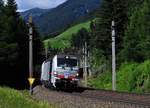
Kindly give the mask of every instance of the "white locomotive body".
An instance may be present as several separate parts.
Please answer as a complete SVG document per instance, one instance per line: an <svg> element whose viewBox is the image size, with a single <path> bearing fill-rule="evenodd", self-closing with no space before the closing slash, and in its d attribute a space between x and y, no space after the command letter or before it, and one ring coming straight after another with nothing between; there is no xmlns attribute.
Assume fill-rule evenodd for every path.
<svg viewBox="0 0 150 108"><path fill-rule="evenodd" d="M46 86L50 86L56 88L66 88L70 87L73 88L78 86L79 77L78 79L79 73L78 74L79 70L79 64L78 64L79 62L77 57L72 55L55 55L52 59L48 59L48 60L43 62L42 67L41 78L41 82Z"/></svg>

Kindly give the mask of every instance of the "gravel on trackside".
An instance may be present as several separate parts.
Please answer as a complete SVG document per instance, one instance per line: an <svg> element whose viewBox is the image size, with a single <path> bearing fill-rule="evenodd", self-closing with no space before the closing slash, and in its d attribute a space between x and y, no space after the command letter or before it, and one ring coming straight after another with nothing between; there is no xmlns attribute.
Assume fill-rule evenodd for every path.
<svg viewBox="0 0 150 108"><path fill-rule="evenodd" d="M83 97L78 95L73 95L72 93L60 92L47 89L41 86L36 86L33 90L33 98L40 101L47 101L49 104L57 106L59 108L136 108L136 106L135 106L124 104L112 102L107 101L88 98ZM139 107L137 108L141 108L143 107Z"/></svg>

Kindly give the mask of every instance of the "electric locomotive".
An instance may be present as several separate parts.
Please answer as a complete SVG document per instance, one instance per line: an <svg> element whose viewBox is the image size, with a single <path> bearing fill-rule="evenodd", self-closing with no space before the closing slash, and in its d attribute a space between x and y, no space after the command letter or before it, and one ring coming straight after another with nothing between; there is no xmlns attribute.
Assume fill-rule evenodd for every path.
<svg viewBox="0 0 150 108"><path fill-rule="evenodd" d="M55 55L54 57L43 62L41 70L41 81L44 86L48 87L59 88L59 89L66 88L64 89L69 88L76 88L78 86L79 80L79 61L78 57L77 57L73 55Z"/></svg>

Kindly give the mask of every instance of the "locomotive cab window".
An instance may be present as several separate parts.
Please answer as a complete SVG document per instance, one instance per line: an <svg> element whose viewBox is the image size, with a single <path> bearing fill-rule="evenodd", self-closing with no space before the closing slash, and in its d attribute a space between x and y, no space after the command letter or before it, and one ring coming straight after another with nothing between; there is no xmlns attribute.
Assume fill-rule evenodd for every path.
<svg viewBox="0 0 150 108"><path fill-rule="evenodd" d="M58 58L57 61L57 66L60 67L75 67L79 64L76 63L78 62L77 59L67 57L65 58Z"/></svg>

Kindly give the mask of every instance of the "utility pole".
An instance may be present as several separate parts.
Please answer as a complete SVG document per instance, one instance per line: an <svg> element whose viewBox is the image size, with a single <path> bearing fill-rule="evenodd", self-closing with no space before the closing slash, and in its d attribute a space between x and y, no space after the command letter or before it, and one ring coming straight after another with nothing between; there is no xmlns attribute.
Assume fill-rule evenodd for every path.
<svg viewBox="0 0 150 108"><path fill-rule="evenodd" d="M82 61L83 73L84 85L85 87L85 48L83 44L82 51Z"/></svg>
<svg viewBox="0 0 150 108"><path fill-rule="evenodd" d="M32 96L32 85L34 81L33 76L33 51L32 40L33 36L31 35L33 35L32 22L32 16L30 16L29 19L29 24L28 22L29 26L29 78L28 78L30 85L30 91L29 91Z"/></svg>
<svg viewBox="0 0 150 108"><path fill-rule="evenodd" d="M85 85L87 88L87 42L85 42L85 43L84 47L85 45L84 52L84 69L85 67L84 72L85 76L84 74L85 78Z"/></svg>
<svg viewBox="0 0 150 108"><path fill-rule="evenodd" d="M112 90L115 91L116 89L116 61L115 48L115 23L116 22L112 21L112 26L111 24L112 32Z"/></svg>
<svg viewBox="0 0 150 108"><path fill-rule="evenodd" d="M49 48L45 47L45 57L47 61L48 55L48 49Z"/></svg>
<svg viewBox="0 0 150 108"><path fill-rule="evenodd" d="M87 53L87 57L88 61L87 59L88 63L87 61L88 68L89 76L90 78L92 75L90 63L90 51L88 49Z"/></svg>

